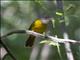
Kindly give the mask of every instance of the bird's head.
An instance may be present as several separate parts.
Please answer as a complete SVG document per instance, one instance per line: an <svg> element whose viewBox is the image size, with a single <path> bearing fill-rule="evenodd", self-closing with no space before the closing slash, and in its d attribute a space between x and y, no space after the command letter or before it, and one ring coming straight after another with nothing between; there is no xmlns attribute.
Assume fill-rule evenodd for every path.
<svg viewBox="0 0 80 60"><path fill-rule="evenodd" d="M41 18L42 22L46 24L49 23L50 20L51 22L52 18L50 17L44 17L46 18Z"/></svg>

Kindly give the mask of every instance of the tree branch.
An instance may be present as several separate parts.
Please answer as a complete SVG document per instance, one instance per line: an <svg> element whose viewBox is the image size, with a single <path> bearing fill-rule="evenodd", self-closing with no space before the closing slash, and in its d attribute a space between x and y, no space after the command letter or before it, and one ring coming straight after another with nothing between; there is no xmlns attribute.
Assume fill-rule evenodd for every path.
<svg viewBox="0 0 80 60"><path fill-rule="evenodd" d="M47 38L55 42L62 43L68 43L66 42L73 43L79 43L80 45L80 41L77 41L69 39L63 39L55 37L48 35L46 35ZM37 37L45 37L45 35L32 31L28 30L26 30L26 33L29 34L33 35Z"/></svg>
<svg viewBox="0 0 80 60"><path fill-rule="evenodd" d="M33 31L27 30L14 30L16 31L12 31L2 36L1 35L1 40L4 38L9 36L10 35L18 33L20 34L21 33L33 35L37 37L46 37L51 40L55 42L61 43L65 43L69 42L70 43L79 43L80 45L80 41L76 41L71 39L63 39L52 36L48 35L41 34Z"/></svg>

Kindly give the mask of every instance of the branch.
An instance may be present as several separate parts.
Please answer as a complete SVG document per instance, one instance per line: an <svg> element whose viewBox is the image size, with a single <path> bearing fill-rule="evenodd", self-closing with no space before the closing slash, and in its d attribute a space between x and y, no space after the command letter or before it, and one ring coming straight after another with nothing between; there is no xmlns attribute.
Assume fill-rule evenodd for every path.
<svg viewBox="0 0 80 60"><path fill-rule="evenodd" d="M80 45L80 41L77 41L69 39L63 39L55 37L48 35L46 35L46 37L55 42L62 43L68 43L66 42L73 43L79 43ZM29 34L33 35L37 37L45 37L45 35L32 31L28 30L26 30L26 33Z"/></svg>
<svg viewBox="0 0 80 60"><path fill-rule="evenodd" d="M24 30L16 30L9 32L6 34L2 36L0 36L0 38L4 38L10 35L17 33L26 33L26 31Z"/></svg>
<svg viewBox="0 0 80 60"><path fill-rule="evenodd" d="M68 43L66 42L73 43L79 43L80 45L80 41L76 41L71 39L63 39L52 36L48 35L44 36L46 35L42 34L32 31L28 30L14 30L16 31L12 31L2 36L1 35L1 39L2 39L9 36L10 35L18 33L18 34L22 33L27 34L25 33L36 36L37 37L46 37L51 40L55 42L62 43Z"/></svg>

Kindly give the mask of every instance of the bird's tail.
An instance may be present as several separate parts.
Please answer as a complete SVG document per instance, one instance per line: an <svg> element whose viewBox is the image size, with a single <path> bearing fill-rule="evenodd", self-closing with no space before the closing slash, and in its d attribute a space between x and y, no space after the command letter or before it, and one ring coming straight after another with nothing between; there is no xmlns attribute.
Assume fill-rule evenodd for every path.
<svg viewBox="0 0 80 60"><path fill-rule="evenodd" d="M28 47L32 47L34 43L35 37L36 36L30 35L26 42L25 46Z"/></svg>

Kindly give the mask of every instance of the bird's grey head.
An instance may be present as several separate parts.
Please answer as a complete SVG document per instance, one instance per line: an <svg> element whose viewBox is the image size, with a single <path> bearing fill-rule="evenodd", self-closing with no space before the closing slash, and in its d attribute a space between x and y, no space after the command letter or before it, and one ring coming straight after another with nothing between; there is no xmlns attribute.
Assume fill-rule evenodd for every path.
<svg viewBox="0 0 80 60"><path fill-rule="evenodd" d="M46 24L50 22L49 21L53 20L50 18L41 18L42 22Z"/></svg>

